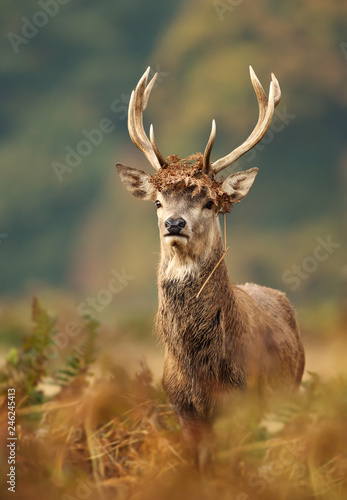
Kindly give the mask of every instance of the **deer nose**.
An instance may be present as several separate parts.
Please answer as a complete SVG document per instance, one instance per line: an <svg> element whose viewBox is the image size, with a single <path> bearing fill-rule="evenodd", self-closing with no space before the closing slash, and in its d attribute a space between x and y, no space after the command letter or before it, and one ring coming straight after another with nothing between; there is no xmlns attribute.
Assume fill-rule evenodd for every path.
<svg viewBox="0 0 347 500"><path fill-rule="evenodd" d="M177 219L170 219L170 218L165 221L165 226L169 233L172 234L179 234L186 224L186 222L183 218Z"/></svg>

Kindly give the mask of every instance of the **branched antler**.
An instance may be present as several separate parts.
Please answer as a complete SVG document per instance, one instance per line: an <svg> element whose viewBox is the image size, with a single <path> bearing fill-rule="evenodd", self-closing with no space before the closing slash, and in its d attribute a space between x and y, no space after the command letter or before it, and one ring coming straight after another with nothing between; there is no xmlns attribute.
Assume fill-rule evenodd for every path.
<svg viewBox="0 0 347 500"><path fill-rule="evenodd" d="M271 74L272 80L270 84L269 99L267 96L259 80L250 65L250 74L252 83L257 97L259 108L259 117L255 128L246 141L226 156L210 164L210 156L216 133L215 121L213 119L211 133L204 155L204 169L206 173L217 173L229 166L252 148L263 138L270 126L275 108L279 102L281 97L281 92L279 84L274 74Z"/></svg>
<svg viewBox="0 0 347 500"><path fill-rule="evenodd" d="M148 138L144 130L143 123L143 112L146 108L151 91L155 83L158 74L156 73L147 85L147 81L150 69L149 66L146 71L138 83L134 92L132 92L129 105L128 116L128 128L130 137L132 141L139 150L143 152L146 157L153 167L158 171L166 162L158 148L154 138L153 126L151 124L150 137L150 141Z"/></svg>
<svg viewBox="0 0 347 500"><path fill-rule="evenodd" d="M216 125L214 119L212 122L212 127L209 139L204 153L203 164L203 169L206 174L213 176L230 165L251 149L264 137L270 126L274 113L274 109L280 101L281 96L281 92L279 84L273 73L271 74L272 80L270 84L269 96L268 98L259 80L250 66L250 73L252 84L254 88L258 102L259 110L259 115L257 123L254 129L245 142L230 153L224 157L212 163L210 161L210 157L216 134ZM158 170L167 164L156 143L152 124L150 128L150 139L148 139L143 126L143 112L146 108L151 91L155 83L158 74L156 73L147 85L147 81L150 69L149 67L141 78L131 96L128 114L128 125L130 137L133 142L144 154L153 167Z"/></svg>

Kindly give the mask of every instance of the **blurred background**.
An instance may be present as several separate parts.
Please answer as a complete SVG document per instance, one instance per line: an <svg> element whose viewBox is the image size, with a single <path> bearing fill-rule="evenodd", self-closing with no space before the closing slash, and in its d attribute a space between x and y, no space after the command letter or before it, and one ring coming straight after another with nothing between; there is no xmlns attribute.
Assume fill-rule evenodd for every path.
<svg viewBox="0 0 347 500"><path fill-rule="evenodd" d="M282 87L282 99L269 132L258 146L238 161L239 170L258 166L260 171L250 195L227 216L228 266L232 282L252 281L285 291L297 310L308 352L308 367L327 373L345 364L341 350L346 322L347 272L345 255L346 233L347 146L346 141L347 94L346 84L347 62L346 2L316 0L284 2L264 0L164 2L157 0L123 2L2 0L0 153L1 169L0 194L0 349L4 356L10 346L18 346L30 327L30 307L33 294L59 317L61 329L69 317L78 322L86 312L102 321L105 340L118 358L135 360L145 354L154 373L160 373L161 355L151 334L157 302L156 273L159 251L155 207L130 196L122 186L114 166L117 161L152 172L152 168L128 138L126 114L130 93L148 65L160 75L145 115L145 126L155 125L157 141L164 156L175 154L184 157L204 149L210 132L211 120L216 118L217 134L212 161L228 153L246 139L257 119L257 104L247 68L252 65L267 92L273 71ZM108 290L111 278L119 284L117 294Z"/></svg>

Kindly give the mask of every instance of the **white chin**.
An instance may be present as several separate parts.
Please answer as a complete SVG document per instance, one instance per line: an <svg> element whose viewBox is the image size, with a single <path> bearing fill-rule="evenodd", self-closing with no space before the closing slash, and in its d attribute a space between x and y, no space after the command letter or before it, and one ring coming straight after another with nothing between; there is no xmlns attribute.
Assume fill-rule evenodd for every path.
<svg viewBox="0 0 347 500"><path fill-rule="evenodd" d="M186 237L175 235L171 235L173 236L168 236L163 239L165 239L165 243L171 247L183 247L187 245L188 240Z"/></svg>

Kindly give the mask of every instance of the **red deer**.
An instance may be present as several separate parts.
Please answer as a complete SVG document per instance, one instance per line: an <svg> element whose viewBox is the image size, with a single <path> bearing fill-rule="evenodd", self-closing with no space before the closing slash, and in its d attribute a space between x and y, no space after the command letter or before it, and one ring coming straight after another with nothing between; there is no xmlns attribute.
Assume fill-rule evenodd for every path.
<svg viewBox="0 0 347 500"><path fill-rule="evenodd" d="M245 142L229 154L214 162L209 161L217 129L214 122L204 154L197 154L182 160L176 155L164 159L157 146L151 125L149 139L144 130L142 117L157 75L147 84L149 67L131 95L128 116L128 127L131 140L140 149L157 172L152 176L141 170L117 163L118 172L126 189L135 197L153 201L157 209L161 248L158 276L159 306L156 321L158 334L165 347L163 384L170 401L178 416L183 433L191 440L197 440L197 450L202 442L203 429L210 428L219 401L227 394L249 388L261 393L278 388L293 390L299 386L304 368L305 356L294 312L284 293L255 284L235 285L229 279L224 257L224 252L218 214L229 212L231 205L243 199L251 188L258 172L257 168L230 174L225 180L218 181L216 175L234 162L253 147L263 138L271 123L275 107L280 100L281 91L277 80L273 74L268 97L252 69L250 73L259 108L259 119L253 131ZM198 456L200 462L206 460Z"/></svg>

